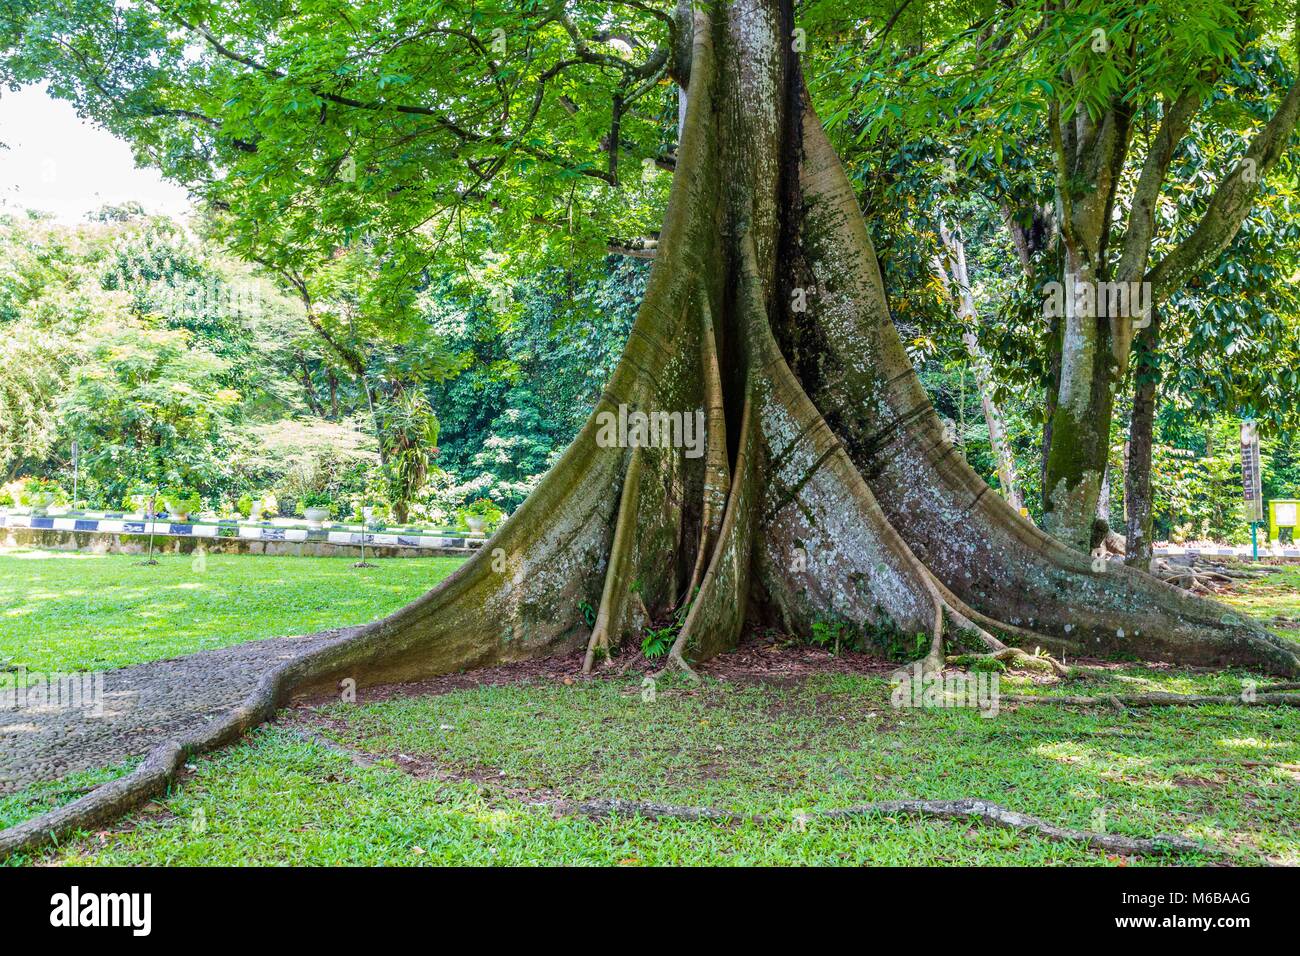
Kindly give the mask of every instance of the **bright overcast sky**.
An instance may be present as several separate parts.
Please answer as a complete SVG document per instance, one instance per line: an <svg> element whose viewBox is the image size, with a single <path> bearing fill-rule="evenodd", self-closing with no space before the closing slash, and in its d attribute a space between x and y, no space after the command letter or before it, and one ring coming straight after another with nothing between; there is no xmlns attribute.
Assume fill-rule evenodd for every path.
<svg viewBox="0 0 1300 956"><path fill-rule="evenodd" d="M104 130L78 117L70 104L49 98L41 87L29 86L16 93L0 90L0 143L9 148L0 148L0 211L11 212L29 207L53 213L60 222L74 224L105 203L140 202L147 211L182 216L191 208L184 189L164 181L156 169L136 167L128 144Z"/></svg>

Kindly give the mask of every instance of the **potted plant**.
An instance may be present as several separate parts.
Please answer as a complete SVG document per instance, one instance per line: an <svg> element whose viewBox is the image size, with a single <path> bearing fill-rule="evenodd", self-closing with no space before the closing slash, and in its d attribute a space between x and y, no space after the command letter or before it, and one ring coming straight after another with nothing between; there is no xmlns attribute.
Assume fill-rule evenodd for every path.
<svg viewBox="0 0 1300 956"><path fill-rule="evenodd" d="M484 497L475 500L461 510L461 518L470 531L477 534L489 529L494 530L504 515L503 511L489 499Z"/></svg>
<svg viewBox="0 0 1300 956"><path fill-rule="evenodd" d="M312 531L321 529L323 522L329 519L331 513L332 497L327 491L307 493L301 497L300 502L303 508L303 515Z"/></svg>
<svg viewBox="0 0 1300 956"><path fill-rule="evenodd" d="M268 512L267 501L267 497L261 497L250 502L250 511L248 516L252 522L257 522L262 521ZM273 514L273 508L269 512Z"/></svg>
<svg viewBox="0 0 1300 956"><path fill-rule="evenodd" d="M366 494L354 499L352 521L360 523L364 523L368 525L384 522L388 516L389 510L387 503L381 498L373 494ZM370 513L368 519L365 515L365 509L369 509Z"/></svg>
<svg viewBox="0 0 1300 956"><path fill-rule="evenodd" d="M201 508L201 499L197 493L179 489L166 489L160 497L170 517L180 522L186 522L191 514L197 513Z"/></svg>
<svg viewBox="0 0 1300 956"><path fill-rule="evenodd" d="M144 515L149 508L151 499L156 496L156 489L146 484L137 483L132 486L122 502L122 507L125 512L135 515ZM155 509L160 505L155 501L154 505Z"/></svg>
<svg viewBox="0 0 1300 956"><path fill-rule="evenodd" d="M64 493L56 481L44 478L34 477L26 480L23 490L20 495L20 501L25 505L29 506L33 515L44 515L51 504L65 500Z"/></svg>

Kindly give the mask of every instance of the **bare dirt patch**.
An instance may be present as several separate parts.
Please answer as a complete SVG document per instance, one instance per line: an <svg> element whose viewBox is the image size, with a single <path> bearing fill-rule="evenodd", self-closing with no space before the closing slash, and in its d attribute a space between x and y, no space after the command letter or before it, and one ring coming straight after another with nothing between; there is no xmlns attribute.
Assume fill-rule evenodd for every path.
<svg viewBox="0 0 1300 956"><path fill-rule="evenodd" d="M821 674L846 674L886 677L902 665L876 654L845 651L836 656L821 648L792 643L787 638L752 637L744 641L739 647L695 667L697 674L732 683L790 686ZM559 683L567 685L630 676L639 677L659 671L663 661L648 661L635 650L627 650L586 676L581 671L584 653L579 650L564 656L515 662L408 683L378 685L358 689L356 703L365 704L409 697L435 696L462 690L494 686ZM337 696L317 696L296 698L292 706L312 708L335 700Z"/></svg>

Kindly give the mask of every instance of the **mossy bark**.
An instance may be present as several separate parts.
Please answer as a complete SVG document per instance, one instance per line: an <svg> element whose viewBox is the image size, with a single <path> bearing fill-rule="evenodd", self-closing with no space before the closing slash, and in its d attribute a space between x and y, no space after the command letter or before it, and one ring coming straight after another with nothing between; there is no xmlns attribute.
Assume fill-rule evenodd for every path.
<svg viewBox="0 0 1300 956"><path fill-rule="evenodd" d="M1119 370L1111 349L1111 320L1098 309L1086 309L1081 315L1068 291L1065 297L1067 314L1062 317L1061 374L1051 424L1052 438L1045 467L1044 524L1049 533L1075 550L1090 552L1104 533L1096 524L1099 496L1107 464L1115 382ZM1096 287L1098 278L1090 268L1075 263L1067 253L1066 288Z"/></svg>

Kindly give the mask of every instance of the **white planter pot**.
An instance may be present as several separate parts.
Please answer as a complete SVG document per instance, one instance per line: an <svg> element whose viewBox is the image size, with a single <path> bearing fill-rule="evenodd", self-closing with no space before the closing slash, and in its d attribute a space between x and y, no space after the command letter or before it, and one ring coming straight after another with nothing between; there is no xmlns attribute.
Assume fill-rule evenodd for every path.
<svg viewBox="0 0 1300 956"><path fill-rule="evenodd" d="M169 521L182 522L186 521L190 512L178 502L174 502L166 498L160 498L156 504L156 508L161 511L166 511Z"/></svg>
<svg viewBox="0 0 1300 956"><path fill-rule="evenodd" d="M260 502L252 504L250 513L249 520L255 522L260 521L262 517L263 506Z"/></svg>
<svg viewBox="0 0 1300 956"><path fill-rule="evenodd" d="M325 508L312 507L304 509L304 516L310 529L315 530L321 530L324 521L328 519L329 515L329 510Z"/></svg>
<svg viewBox="0 0 1300 956"><path fill-rule="evenodd" d="M476 516L467 516L465 520L467 525L471 532L478 533L482 533L486 527L487 521L486 517Z"/></svg>

